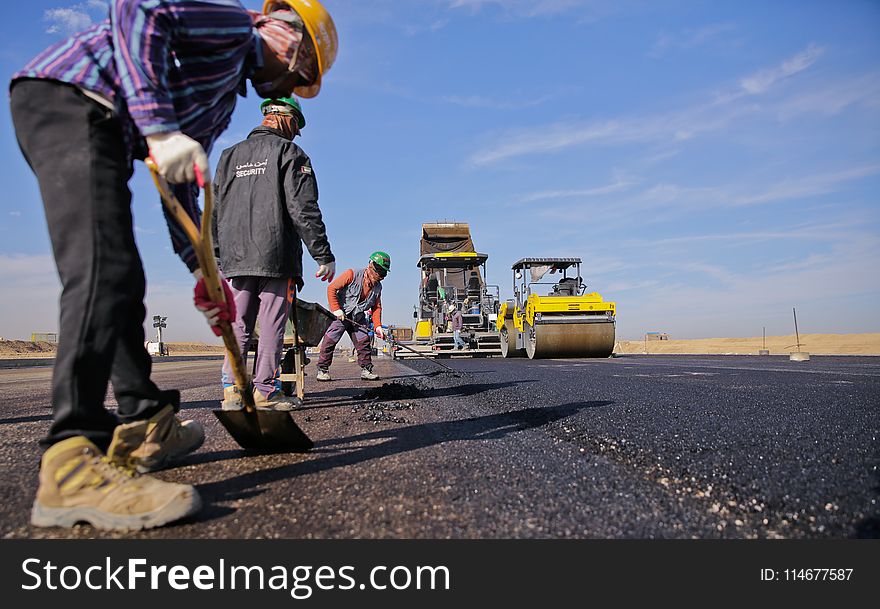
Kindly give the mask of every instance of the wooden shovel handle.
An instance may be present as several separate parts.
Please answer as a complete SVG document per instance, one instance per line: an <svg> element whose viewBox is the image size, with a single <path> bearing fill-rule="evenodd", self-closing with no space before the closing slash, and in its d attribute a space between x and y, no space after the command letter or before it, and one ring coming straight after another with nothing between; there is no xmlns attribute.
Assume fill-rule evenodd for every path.
<svg viewBox="0 0 880 609"><path fill-rule="evenodd" d="M154 162L149 157L146 161L155 185L166 208L175 220L180 224L192 245L207 288L212 300L225 303L226 299L215 258L211 226L213 219L213 194L211 182L202 180L199 171L200 184L204 191L205 200L200 231L195 225L194 221L186 212L180 203L167 187L167 183L160 175ZM230 323L221 319L218 323L221 330L225 348L233 370L234 379L247 412L255 411L255 407L247 374L241 352Z"/></svg>

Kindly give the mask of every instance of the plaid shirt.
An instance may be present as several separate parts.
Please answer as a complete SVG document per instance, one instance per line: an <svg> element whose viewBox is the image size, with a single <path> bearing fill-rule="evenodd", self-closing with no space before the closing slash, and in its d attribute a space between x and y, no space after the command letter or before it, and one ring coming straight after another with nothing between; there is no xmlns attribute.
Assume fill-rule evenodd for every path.
<svg viewBox="0 0 880 609"><path fill-rule="evenodd" d="M130 159L143 158L146 150L143 136L179 130L196 140L209 152L215 140L228 126L238 94L245 96L246 78L263 62L250 14L237 0L112 0L109 18L45 50L12 78L12 85L19 78L47 79L68 83L99 94L111 101L124 126ZM174 249L192 271L197 266L194 252L180 227L166 213ZM175 186L175 194L198 224L200 220L196 186L192 185Z"/></svg>

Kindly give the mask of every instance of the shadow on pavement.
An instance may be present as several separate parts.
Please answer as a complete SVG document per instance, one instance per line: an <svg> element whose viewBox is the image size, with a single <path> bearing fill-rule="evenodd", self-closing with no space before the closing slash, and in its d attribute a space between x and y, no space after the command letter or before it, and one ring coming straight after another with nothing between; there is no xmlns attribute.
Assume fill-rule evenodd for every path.
<svg viewBox="0 0 880 609"><path fill-rule="evenodd" d="M532 380L515 380L495 383L474 383L442 388L423 388L415 385L391 383L393 384L374 385L366 387L341 388L323 392L317 392L307 395L307 400L303 408L293 412L298 413L306 413L310 410L331 407L344 406L366 402L399 399L414 400L430 398L449 398L473 396L480 393L502 389L536 381ZM335 397L342 398L332 402L324 402ZM316 399L317 403L309 402L308 397ZM412 395L406 394L408 388L412 388ZM405 390L398 395L395 389Z"/></svg>
<svg viewBox="0 0 880 609"><path fill-rule="evenodd" d="M17 417L4 418L0 419L0 425L6 425L42 421L50 421L54 418L52 414L46 414L44 415L36 415Z"/></svg>
<svg viewBox="0 0 880 609"><path fill-rule="evenodd" d="M316 443L317 450L331 447L345 452L230 477L226 479L196 486L206 503L228 501L265 492L259 487L296 476L321 472L335 468L354 465L368 461L449 442L499 439L520 431L534 429L571 416L584 410L612 405L613 400L571 403L552 407L536 407L466 419L422 424L355 435ZM242 451L223 451L219 453L205 453L203 462L215 461L242 455ZM353 448L349 445L379 440L384 441L366 446Z"/></svg>

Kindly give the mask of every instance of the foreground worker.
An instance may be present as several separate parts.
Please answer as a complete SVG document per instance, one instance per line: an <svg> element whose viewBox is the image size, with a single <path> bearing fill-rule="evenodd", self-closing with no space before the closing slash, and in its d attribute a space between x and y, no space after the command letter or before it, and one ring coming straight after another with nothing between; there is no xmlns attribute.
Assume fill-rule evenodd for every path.
<svg viewBox="0 0 880 609"><path fill-rule="evenodd" d="M316 381L331 381L329 370L332 363L335 347L344 334L348 333L357 353L357 361L361 368L361 380L376 380L380 378L373 370L370 336L367 328L367 311L370 311L375 335L382 340L386 338L385 332L381 325L381 282L390 270L391 263L390 256L382 251L377 251L370 255L370 260L366 268L354 270L349 268L330 284L327 291L329 307L337 319L333 321L322 339Z"/></svg>
<svg viewBox="0 0 880 609"><path fill-rule="evenodd" d="M259 409L290 410L299 405L299 397L283 395L279 376L285 329L292 300L303 285L302 242L319 266L315 276L324 281L333 281L335 264L318 204L317 182L309 157L292 141L306 124L299 102L289 96L266 100L260 105L264 117L261 125L253 129L245 140L223 151L216 169L215 190L215 244L224 276L230 280L237 313L233 329L242 354L246 354L257 322L259 331L254 378L254 403ZM241 409L243 404L234 380L228 354L223 365L224 409Z"/></svg>
<svg viewBox="0 0 880 609"><path fill-rule="evenodd" d="M12 78L11 109L18 142L39 183L61 285L59 342L53 377L53 422L47 435L31 522L38 526L70 526L84 520L99 528L130 530L159 526L198 511L201 500L192 485L167 483L135 472L153 470L198 448L205 435L198 423L178 421L179 391L160 391L150 379L151 359L144 349L145 277L134 237L129 185L134 160L149 154L166 180L179 185L174 193L194 219L198 220L196 172L208 177L207 151L228 124L238 94L244 94L247 78L263 96L317 95L323 74L335 59L336 39L332 21L315 0L288 0L300 13L284 9L263 17L227 0L178 1L118 0L110 3L110 18L47 49ZM212 326L234 317L234 305L209 301L193 250L179 226L169 223L174 248L197 278L195 301ZM108 381L112 383L118 404L115 415L103 407Z"/></svg>

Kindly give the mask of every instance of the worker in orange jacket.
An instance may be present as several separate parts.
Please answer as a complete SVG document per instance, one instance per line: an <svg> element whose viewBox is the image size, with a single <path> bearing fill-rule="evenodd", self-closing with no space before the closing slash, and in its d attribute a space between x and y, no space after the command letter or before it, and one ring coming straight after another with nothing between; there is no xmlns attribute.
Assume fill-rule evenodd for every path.
<svg viewBox="0 0 880 609"><path fill-rule="evenodd" d="M378 380L379 376L373 372L371 353L370 336L365 327L367 323L367 311L371 312L375 335L385 340L385 332L381 325L381 282L390 270L391 260L387 252L377 251L371 254L367 267L360 269L348 269L336 278L328 287L328 302L331 310L337 319L332 322L323 338L317 368L316 381L330 381L329 367L332 363L335 347L344 334L348 333L357 352L358 362L361 368L361 380Z"/></svg>

